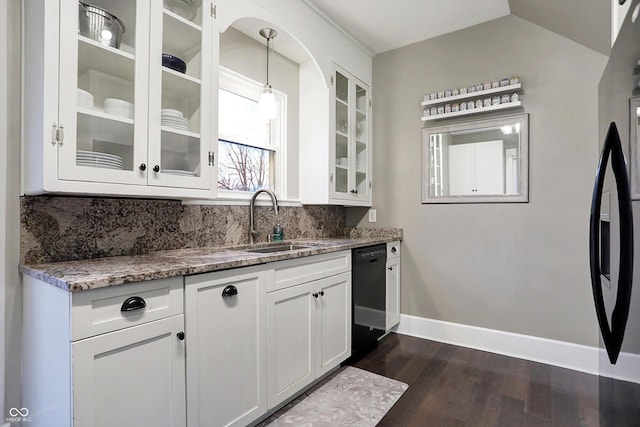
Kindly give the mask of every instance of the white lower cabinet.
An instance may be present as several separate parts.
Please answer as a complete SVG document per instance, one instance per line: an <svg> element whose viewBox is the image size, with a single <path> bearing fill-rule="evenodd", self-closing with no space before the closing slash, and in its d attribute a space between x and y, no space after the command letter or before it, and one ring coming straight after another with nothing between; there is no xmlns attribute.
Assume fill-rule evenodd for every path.
<svg viewBox="0 0 640 427"><path fill-rule="evenodd" d="M347 359L351 351L351 251L343 251L247 267L184 277L175 277L78 292L68 292L29 276L23 276L23 342L22 405L29 410L29 425L35 427L141 427L209 427L250 425Z"/></svg>
<svg viewBox="0 0 640 427"><path fill-rule="evenodd" d="M350 355L351 345L351 274L347 272L267 293L268 401L269 408L273 408L295 394L315 380L337 366Z"/></svg>
<svg viewBox="0 0 640 427"><path fill-rule="evenodd" d="M105 427L110 426L133 427L145 426L182 427L186 426L185 365L185 352L183 304L183 277L177 277L79 292L68 292L28 276L23 276L23 327L22 404L29 412L29 425L36 427Z"/></svg>
<svg viewBox="0 0 640 427"><path fill-rule="evenodd" d="M265 293L265 274L263 266L237 269L185 277L185 298L186 330L188 348L186 378L187 382L188 408L187 419L189 427L245 426L267 412L266 389L266 351L265 340L266 330L264 297Z"/></svg>
<svg viewBox="0 0 640 427"><path fill-rule="evenodd" d="M395 326L400 323L400 285L401 281L400 277L400 241L387 243L386 279L386 305L385 309L386 313L385 326L385 330L388 332Z"/></svg>
<svg viewBox="0 0 640 427"><path fill-rule="evenodd" d="M185 386L184 382L185 354L184 341L177 338L184 329L184 315L180 315L81 340L72 343L73 367L73 410L75 426L133 426L176 427L185 425Z"/></svg>

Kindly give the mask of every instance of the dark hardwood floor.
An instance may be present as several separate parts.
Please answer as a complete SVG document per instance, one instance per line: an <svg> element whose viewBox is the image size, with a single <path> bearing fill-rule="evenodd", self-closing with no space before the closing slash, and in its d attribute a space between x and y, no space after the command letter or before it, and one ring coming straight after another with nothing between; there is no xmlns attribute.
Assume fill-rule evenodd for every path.
<svg viewBox="0 0 640 427"><path fill-rule="evenodd" d="M374 350L352 365L408 384L409 388L377 426L502 426L506 427L583 426L629 427L640 426L640 385L605 379L599 382L597 376L543 364L477 350L392 333L385 337ZM619 418L621 404L626 410L626 416ZM618 405L616 411L608 409Z"/></svg>

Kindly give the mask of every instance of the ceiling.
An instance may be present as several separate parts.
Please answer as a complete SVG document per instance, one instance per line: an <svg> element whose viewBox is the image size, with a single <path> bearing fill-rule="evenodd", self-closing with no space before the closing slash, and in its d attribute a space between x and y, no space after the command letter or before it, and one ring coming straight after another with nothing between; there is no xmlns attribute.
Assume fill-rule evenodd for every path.
<svg viewBox="0 0 640 427"><path fill-rule="evenodd" d="M497 18L510 14L508 0L335 0L304 0L310 5L350 35L374 55L380 53Z"/></svg>
<svg viewBox="0 0 640 427"><path fill-rule="evenodd" d="M610 31L611 13L609 1L605 0L304 0L309 6L362 47L373 56L384 52L512 14L577 42L589 48L607 55L610 50ZM268 23L252 18L244 18L233 23L233 27L262 43L266 40L257 34L261 28L270 27L277 29L279 34L273 41L273 49L300 64L309 59L308 52L288 33Z"/></svg>
<svg viewBox="0 0 640 427"><path fill-rule="evenodd" d="M507 15L513 14L573 40L601 53L608 54L610 37L610 2L603 0L303 0L309 5L353 39L373 55L478 24Z"/></svg>

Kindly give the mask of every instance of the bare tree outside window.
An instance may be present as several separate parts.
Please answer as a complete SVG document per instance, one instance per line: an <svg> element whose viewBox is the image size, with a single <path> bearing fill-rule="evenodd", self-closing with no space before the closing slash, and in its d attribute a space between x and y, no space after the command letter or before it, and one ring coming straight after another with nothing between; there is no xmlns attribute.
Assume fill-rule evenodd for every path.
<svg viewBox="0 0 640 427"><path fill-rule="evenodd" d="M219 139L219 150L220 158L218 178L218 188L226 190L245 191L253 192L260 188L269 187L269 169L270 161L269 157L270 151Z"/></svg>

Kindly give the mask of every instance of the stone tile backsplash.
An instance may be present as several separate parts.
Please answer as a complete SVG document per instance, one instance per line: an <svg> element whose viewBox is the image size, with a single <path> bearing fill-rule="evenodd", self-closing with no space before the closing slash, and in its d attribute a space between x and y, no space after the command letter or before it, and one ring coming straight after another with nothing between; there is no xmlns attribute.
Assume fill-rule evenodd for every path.
<svg viewBox="0 0 640 427"><path fill-rule="evenodd" d="M230 246L248 243L249 217L249 206L186 205L174 200L160 200L49 196L24 196L21 200L21 263L27 264L85 259L113 256L143 254L155 251L186 248ZM280 207L280 221L285 233L285 239L311 239L341 237L345 236L345 208L341 206ZM271 207L258 206L255 214L256 228L259 232L256 241L267 241L267 236L275 224L275 216Z"/></svg>

